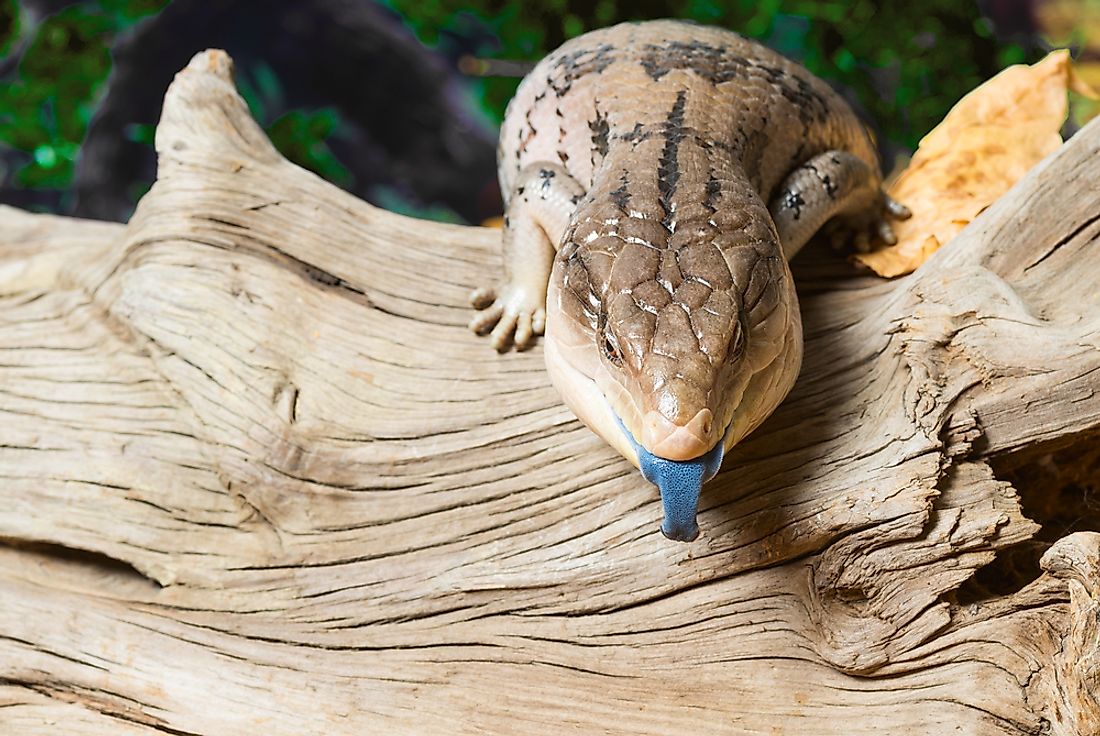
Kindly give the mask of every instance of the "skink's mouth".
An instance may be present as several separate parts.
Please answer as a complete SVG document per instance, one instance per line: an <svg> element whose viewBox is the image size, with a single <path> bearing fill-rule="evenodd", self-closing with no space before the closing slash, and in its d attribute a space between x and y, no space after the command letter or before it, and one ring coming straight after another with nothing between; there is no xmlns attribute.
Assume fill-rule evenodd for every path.
<svg viewBox="0 0 1100 736"><path fill-rule="evenodd" d="M724 438L703 455L689 460L672 460L655 455L639 444L620 420L619 425L624 435L634 447L639 459L639 466L644 477L660 489L664 514L661 531L670 540L689 542L698 537L697 508L702 485L717 474L724 456Z"/></svg>

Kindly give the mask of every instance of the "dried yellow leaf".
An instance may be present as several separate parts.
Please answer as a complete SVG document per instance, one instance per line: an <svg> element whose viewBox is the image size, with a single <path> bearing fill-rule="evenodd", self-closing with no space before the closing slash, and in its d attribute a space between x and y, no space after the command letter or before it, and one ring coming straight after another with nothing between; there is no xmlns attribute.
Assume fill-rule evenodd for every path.
<svg viewBox="0 0 1100 736"><path fill-rule="evenodd" d="M911 272L941 246L949 241L1038 162L1062 144L1059 130L1067 115L1067 89L1095 98L1096 93L1075 74L1067 50L1054 51L1036 64L1011 66L968 94L956 104L940 124L923 138L908 167L889 185L888 194L910 208L913 218L893 223L898 244L854 257L883 277L892 277Z"/></svg>

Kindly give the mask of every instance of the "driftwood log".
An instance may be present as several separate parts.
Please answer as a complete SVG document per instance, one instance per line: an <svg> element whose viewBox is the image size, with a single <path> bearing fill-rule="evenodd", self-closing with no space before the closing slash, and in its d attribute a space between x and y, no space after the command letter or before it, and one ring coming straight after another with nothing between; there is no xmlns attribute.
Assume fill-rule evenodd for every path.
<svg viewBox="0 0 1100 736"><path fill-rule="evenodd" d="M700 541L681 545L660 537L658 492L568 413L548 383L539 351L499 356L466 330L468 290L499 266L495 231L416 221L373 208L283 160L255 126L233 86L228 56L206 51L176 77L157 134L159 178L126 227L0 209L0 732L7 734L457 734L461 733L1090 734L1100 733L1100 534L1079 530L1051 541L1035 574L992 590L973 582L977 570L1024 549L1040 529L1019 500L1061 453L1072 452L1077 486L1096 484L1100 396L1100 122L1082 130L914 274L888 283L860 274L828 250L812 248L795 262L808 347L799 383L778 412L729 456L720 477L703 490Z"/></svg>

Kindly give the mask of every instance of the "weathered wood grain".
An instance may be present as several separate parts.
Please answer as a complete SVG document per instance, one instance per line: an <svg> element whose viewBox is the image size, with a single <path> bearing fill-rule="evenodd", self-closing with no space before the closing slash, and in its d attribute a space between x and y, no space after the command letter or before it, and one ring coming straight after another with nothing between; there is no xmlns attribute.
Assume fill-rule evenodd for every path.
<svg viewBox="0 0 1100 736"><path fill-rule="evenodd" d="M808 344L797 388L774 416L733 452L701 500L701 540L678 545L660 537L657 491L569 415L546 380L539 351L499 356L467 332L467 293L484 270L497 268L496 232L417 221L372 208L280 158L233 89L229 57L214 51L198 55L170 88L158 132L159 178L126 227L0 210L0 534L0 717L5 733L514 733L1084 734L1100 732L1099 534L1071 533L1046 552L1043 574L1015 592L958 598L954 592L1001 551L1036 533L1014 487L990 470L993 457L1074 443L1100 426L1100 123L1082 130L913 275L890 283L859 275L835 256L813 248L795 263Z"/></svg>

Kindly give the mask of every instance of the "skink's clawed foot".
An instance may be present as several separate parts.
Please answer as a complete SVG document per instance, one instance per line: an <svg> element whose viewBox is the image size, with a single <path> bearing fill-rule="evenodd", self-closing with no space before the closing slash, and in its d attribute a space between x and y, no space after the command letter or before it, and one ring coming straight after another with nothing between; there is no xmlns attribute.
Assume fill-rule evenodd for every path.
<svg viewBox="0 0 1100 736"><path fill-rule="evenodd" d="M860 253L867 253L876 242L893 245L898 241L890 220L904 220L911 216L910 210L902 204L882 192L877 206L859 213L836 216L823 229L832 247L838 250L850 248Z"/></svg>
<svg viewBox="0 0 1100 736"><path fill-rule="evenodd" d="M470 304L480 311L470 321L469 328L479 335L490 331L490 344L499 352L505 352L513 345L518 350L525 350L534 344L536 336L543 334L545 327L545 317L544 296L540 297L521 287L506 282L498 288L484 287L471 292Z"/></svg>

